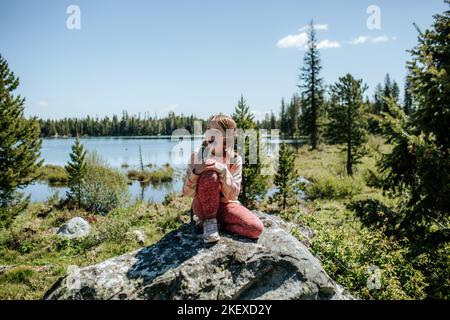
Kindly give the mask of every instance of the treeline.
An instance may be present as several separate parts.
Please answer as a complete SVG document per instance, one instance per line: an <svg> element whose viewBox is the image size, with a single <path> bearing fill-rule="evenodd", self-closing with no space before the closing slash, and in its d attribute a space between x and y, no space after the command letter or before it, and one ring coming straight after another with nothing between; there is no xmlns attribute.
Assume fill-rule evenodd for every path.
<svg viewBox="0 0 450 320"><path fill-rule="evenodd" d="M388 110L386 99L392 98L396 104L401 105L404 112L409 116L412 112L414 107L412 98L409 89L410 85L407 77L405 81L405 85L402 93L398 84L394 79L393 81L388 73L383 82L378 83L375 88L373 97L365 96L364 102L368 119L368 131L373 134L377 134L381 133L379 122L376 118L383 112L387 112ZM280 104L279 113L272 112L266 113L264 119L256 121L257 127L263 129L279 129L283 136L294 138L308 135L308 123L303 110L307 108L307 101L296 92L287 103L283 97ZM324 110L324 121L329 117L332 97L331 90L332 86L328 86L326 92L329 96L321 102ZM326 120L321 123L326 127Z"/></svg>
<svg viewBox="0 0 450 320"><path fill-rule="evenodd" d="M182 115L177 115L173 112L169 112L167 116L159 118L156 115L153 117L146 115L130 115L124 110L121 117L114 115L111 117L106 116L102 118L88 116L84 118L66 118L57 120L49 119L45 120L41 119L39 121L42 137L48 137L67 136L74 137L78 135L83 136L135 136L158 135L171 135L174 130L180 128L185 128L190 132L194 132L194 121L198 120L202 121L203 127L205 126L205 121L192 115L188 116Z"/></svg>

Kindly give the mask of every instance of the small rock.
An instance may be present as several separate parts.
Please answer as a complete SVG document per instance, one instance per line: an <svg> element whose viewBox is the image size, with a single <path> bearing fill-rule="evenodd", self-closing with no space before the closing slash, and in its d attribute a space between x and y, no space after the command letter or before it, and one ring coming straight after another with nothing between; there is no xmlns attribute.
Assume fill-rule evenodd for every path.
<svg viewBox="0 0 450 320"><path fill-rule="evenodd" d="M146 235L145 235L144 231L140 230L134 230L133 232L132 230L132 235L136 238L137 242L142 245L144 244L146 239Z"/></svg>
<svg viewBox="0 0 450 320"><path fill-rule="evenodd" d="M71 219L64 224L58 229L57 234L63 237L66 237L70 239L78 238L83 237L88 235L90 231L90 226L88 222L82 218L80 217L76 217Z"/></svg>

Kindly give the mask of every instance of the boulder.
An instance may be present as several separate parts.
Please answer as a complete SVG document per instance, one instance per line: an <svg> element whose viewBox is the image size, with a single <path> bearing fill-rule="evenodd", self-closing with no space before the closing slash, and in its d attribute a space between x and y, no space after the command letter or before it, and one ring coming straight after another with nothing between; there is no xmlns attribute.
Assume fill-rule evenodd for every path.
<svg viewBox="0 0 450 320"><path fill-rule="evenodd" d="M304 244L291 235L290 231L294 226L273 215L255 212L264 223L265 229L258 240L254 241L234 235L223 233L220 241L213 245L204 244L200 235L192 236L190 224L184 224L178 229L168 234L155 244L105 261L96 265L73 269L64 277L58 280L45 295L43 299L353 299L350 295L327 275L317 258L313 256Z"/></svg>
<svg viewBox="0 0 450 320"><path fill-rule="evenodd" d="M82 218L80 217L74 217L65 223L57 230L57 234L62 237L66 237L71 239L83 237L88 235L90 231L90 226L88 222Z"/></svg>

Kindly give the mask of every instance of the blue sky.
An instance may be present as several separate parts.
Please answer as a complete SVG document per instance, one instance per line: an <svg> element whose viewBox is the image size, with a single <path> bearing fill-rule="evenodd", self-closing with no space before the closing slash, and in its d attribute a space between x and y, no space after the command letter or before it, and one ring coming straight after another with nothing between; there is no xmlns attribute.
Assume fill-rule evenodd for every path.
<svg viewBox="0 0 450 320"><path fill-rule="evenodd" d="M445 10L448 6L441 0L406 0L386 1L364 0L328 1L323 0L307 1L234 1L195 0L185 1L107 1L53 0L44 1L0 0L0 52L8 61L11 69L20 77L21 85L18 92L26 97L26 114L47 118L77 117L119 114L125 109L131 114L144 113L164 115L171 109L177 113L194 114L203 117L220 112L231 114L241 92L258 118L271 109L278 113L281 97L289 98L297 89L297 80L304 53L302 46L302 29L313 17L318 26L317 36L326 48L321 49L324 80L329 85L348 72L369 84L371 94L374 87L388 73L403 86L407 53L417 42L417 33L412 23L416 22L421 28L428 28L433 21L432 15ZM72 4L78 5L81 11L81 30L70 30L66 27L67 7ZM381 11L381 30L368 29L366 23L369 16L366 11L369 5L377 5Z"/></svg>

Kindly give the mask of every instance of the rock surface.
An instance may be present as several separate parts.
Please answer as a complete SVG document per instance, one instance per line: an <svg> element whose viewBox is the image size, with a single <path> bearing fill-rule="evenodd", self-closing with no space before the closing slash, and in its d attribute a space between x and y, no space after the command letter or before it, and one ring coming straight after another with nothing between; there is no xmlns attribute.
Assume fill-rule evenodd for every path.
<svg viewBox="0 0 450 320"><path fill-rule="evenodd" d="M71 270L66 276L57 281L51 289L45 294L44 299L353 299L327 275L316 258L311 254L306 246L290 234L291 225L277 217L261 213L256 213L264 223L265 230L257 241L249 240L233 235L222 233L221 241L214 245L205 245L199 234L195 240L192 236L190 225L186 224L167 235L156 244L105 261L96 265Z"/></svg>
<svg viewBox="0 0 450 320"><path fill-rule="evenodd" d="M70 239L83 237L88 235L90 231L90 226L88 222L82 218L80 217L74 217L65 223L58 229L57 234L60 236L70 238Z"/></svg>

